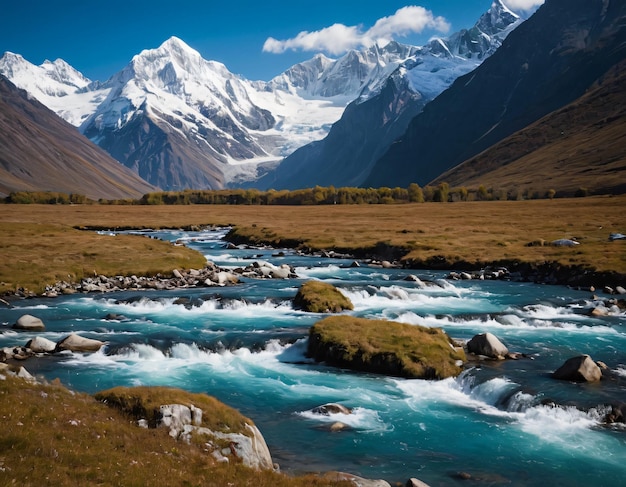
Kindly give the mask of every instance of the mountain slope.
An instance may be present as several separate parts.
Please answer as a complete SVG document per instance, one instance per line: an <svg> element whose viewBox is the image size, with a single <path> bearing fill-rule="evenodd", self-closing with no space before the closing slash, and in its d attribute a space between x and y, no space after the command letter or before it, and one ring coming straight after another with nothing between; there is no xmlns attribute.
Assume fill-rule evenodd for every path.
<svg viewBox="0 0 626 487"><path fill-rule="evenodd" d="M624 25L626 5L623 1L607 0L548 0L534 15L509 35L500 48L475 71L456 80L451 87L430 103L411 123L405 134L397 140L377 163L363 185L384 186L406 185L411 182L427 184L444 172L548 114L576 100L601 76L626 56L626 29Z"/></svg>
<svg viewBox="0 0 626 487"><path fill-rule="evenodd" d="M75 127L66 122L0 75L0 193L7 194L13 191L51 191L81 194L93 199L136 198L155 189L132 172L120 164L78 132Z"/></svg>
<svg viewBox="0 0 626 487"><path fill-rule="evenodd" d="M201 188L220 188L232 181L254 179L260 167L278 161L299 147L325 136L331 124L339 119L347 104L355 98L375 95L381 88L382 81L413 53L416 48L395 43L350 52L336 60L320 56L294 66L269 82L249 81L231 73L220 63L206 60L179 39L172 37L157 48L142 51L122 70L105 83L91 82L60 60L35 67L18 55L7 53L0 59L0 71L58 114L80 127L81 131L121 162L151 182L166 189Z"/></svg>
<svg viewBox="0 0 626 487"><path fill-rule="evenodd" d="M326 138L302 147L289 156L274 170L255 183L256 188L293 189L317 185L358 186L365 180L377 159L381 157L394 140L403 134L412 118L420 112L426 104L449 86L457 77L474 69L500 46L505 36L522 22L521 18L496 0L488 12L482 15L474 27L457 32L447 39L434 39L427 46L412 49L410 57L385 82L374 96L358 98L347 107L340 120L334 124Z"/></svg>
<svg viewBox="0 0 626 487"><path fill-rule="evenodd" d="M615 66L580 98L494 145L480 154L459 165L437 178L434 183L448 182L452 186L477 187L482 184L489 187L507 191L511 194L526 192L543 195L553 188L560 196L573 195L582 187L592 194L626 193L626 60Z"/></svg>

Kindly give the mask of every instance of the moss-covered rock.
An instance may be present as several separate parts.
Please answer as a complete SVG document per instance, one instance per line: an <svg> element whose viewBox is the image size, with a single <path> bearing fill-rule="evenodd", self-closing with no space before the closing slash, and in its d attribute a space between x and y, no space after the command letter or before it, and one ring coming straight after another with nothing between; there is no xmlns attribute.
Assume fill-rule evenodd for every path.
<svg viewBox="0 0 626 487"><path fill-rule="evenodd" d="M320 313L337 313L346 310L353 310L353 305L349 299L345 296L335 287L331 284L319 281L308 281L301 286L296 295L293 302L295 308L309 312Z"/></svg>
<svg viewBox="0 0 626 487"><path fill-rule="evenodd" d="M323 361L331 365L362 371L409 378L432 379L441 379L458 375L466 358L463 349L454 347L449 337L441 329L424 327L383 320L372 320L350 316L332 316L318 322L310 329L308 349L308 355L318 361Z"/></svg>
<svg viewBox="0 0 626 487"><path fill-rule="evenodd" d="M161 418L160 407L165 404L181 404L192 405L203 410L201 426L217 431L233 432L249 434L244 424L253 422L234 409L222 403L213 397L203 394L191 393L180 389L165 387L139 386L137 387L117 387L96 393L94 397L98 400L130 416L136 420L145 419L150 427L156 427Z"/></svg>

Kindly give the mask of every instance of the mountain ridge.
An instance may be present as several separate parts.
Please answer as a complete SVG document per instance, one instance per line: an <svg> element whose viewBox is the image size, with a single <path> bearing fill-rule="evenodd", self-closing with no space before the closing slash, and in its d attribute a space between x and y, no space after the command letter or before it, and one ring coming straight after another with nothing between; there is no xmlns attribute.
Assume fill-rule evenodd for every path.
<svg viewBox="0 0 626 487"><path fill-rule="evenodd" d="M361 185L378 159L393 142L404 133L409 123L428 103L437 96L458 77L474 69L497 49L505 37L522 22L521 18L506 8L500 1L496 0L488 11L483 14L471 29L464 29L445 39L434 39L425 46L412 51L412 56L399 66L384 82L376 94L364 99L358 98L349 105L324 139L299 148L283 160L279 166L255 182L256 186L265 189L295 189L314 185L357 186Z"/></svg>
<svg viewBox="0 0 626 487"><path fill-rule="evenodd" d="M591 84L626 55L626 30L622 26L626 8L623 3L607 0L548 0L533 16L509 35L500 48L476 70L457 79L451 87L434 100L412 121L407 130L376 163L364 185L381 186L395 186L401 181L396 175L402 174L402 182L411 181L425 186L446 171L481 152L499 141L580 97Z"/></svg>
<svg viewBox="0 0 626 487"><path fill-rule="evenodd" d="M0 193L7 194L16 191L49 191L80 194L92 199L113 199L136 198L157 188L142 180L134 173L120 164L101 149L81 135L75 128L4 77L0 74Z"/></svg>

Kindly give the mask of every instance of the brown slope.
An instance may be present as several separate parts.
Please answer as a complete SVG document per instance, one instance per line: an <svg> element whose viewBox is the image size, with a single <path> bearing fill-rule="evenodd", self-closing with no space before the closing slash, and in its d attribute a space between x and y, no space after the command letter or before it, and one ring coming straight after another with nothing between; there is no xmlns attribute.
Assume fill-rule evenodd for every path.
<svg viewBox="0 0 626 487"><path fill-rule="evenodd" d="M76 129L38 102L29 98L25 91L18 89L4 77L0 75L0 194L7 194L14 191L50 191L82 194L92 199L107 199L136 198L156 189L119 163L82 135Z"/></svg>
<svg viewBox="0 0 626 487"><path fill-rule="evenodd" d="M477 187L481 184L491 188L517 192L528 190L531 194L537 192L542 196L550 189L555 189L560 196L572 195L580 188L586 188L593 194L626 193L626 60L615 66L583 95L572 103L546 116L440 176L433 183L447 182L452 186Z"/></svg>

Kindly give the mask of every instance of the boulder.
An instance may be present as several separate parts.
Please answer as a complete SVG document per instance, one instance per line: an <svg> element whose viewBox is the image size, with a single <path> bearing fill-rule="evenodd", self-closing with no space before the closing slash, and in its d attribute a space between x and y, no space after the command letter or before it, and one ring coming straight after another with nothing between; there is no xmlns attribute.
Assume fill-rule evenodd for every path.
<svg viewBox="0 0 626 487"><path fill-rule="evenodd" d="M14 329L17 329L31 331L41 331L45 330L45 326L41 319L28 314L21 316L13 326Z"/></svg>
<svg viewBox="0 0 626 487"><path fill-rule="evenodd" d="M379 479L375 480L363 478L349 473L332 471L330 472L326 472L322 477L323 479L328 480L332 482L350 482L353 486L358 487L390 487L390 485L387 481Z"/></svg>
<svg viewBox="0 0 626 487"><path fill-rule="evenodd" d="M202 427L195 429L199 433L214 437L229 442L229 447L222 450L221 453L225 456L233 455L240 460L246 466L259 470L274 470L274 465L269 450L263 436L256 426L245 423L245 427L252 436L245 435L241 433L225 433L213 431Z"/></svg>
<svg viewBox="0 0 626 487"><path fill-rule="evenodd" d="M321 415L328 416L332 414L343 414L348 415L352 413L352 409L340 404L334 403L328 403L323 405L315 407L311 411L312 413Z"/></svg>
<svg viewBox="0 0 626 487"><path fill-rule="evenodd" d="M48 339L43 337L37 336L27 342L26 347L35 353L52 353L56 348L56 343Z"/></svg>
<svg viewBox="0 0 626 487"><path fill-rule="evenodd" d="M98 340L82 337L72 332L71 334L59 341L56 345L56 351L68 350L76 352L87 352L98 351L106 343Z"/></svg>
<svg viewBox="0 0 626 487"><path fill-rule="evenodd" d="M476 335L467 343L467 348L469 352L478 355L483 355L488 357L503 360L509 352L508 348L494 335L488 332L487 333Z"/></svg>
<svg viewBox="0 0 626 487"><path fill-rule="evenodd" d="M430 487L425 483L418 479L414 478L410 478L406 483L406 487Z"/></svg>
<svg viewBox="0 0 626 487"><path fill-rule="evenodd" d="M601 380L602 376L602 372L600 368L592 359L589 355L584 354L579 356L573 357L569 359L558 369L552 374L552 378L577 382L593 382Z"/></svg>

